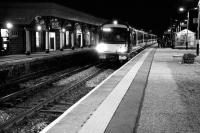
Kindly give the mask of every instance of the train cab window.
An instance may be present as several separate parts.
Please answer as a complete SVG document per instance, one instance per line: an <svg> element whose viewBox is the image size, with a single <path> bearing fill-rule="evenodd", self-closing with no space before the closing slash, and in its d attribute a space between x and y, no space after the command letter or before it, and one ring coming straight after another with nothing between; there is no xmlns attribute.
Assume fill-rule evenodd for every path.
<svg viewBox="0 0 200 133"><path fill-rule="evenodd" d="M101 38L102 41L106 43L122 43L127 42L127 40L129 36L128 32L126 28L118 28L114 27L116 28L112 28L108 31L102 31Z"/></svg>

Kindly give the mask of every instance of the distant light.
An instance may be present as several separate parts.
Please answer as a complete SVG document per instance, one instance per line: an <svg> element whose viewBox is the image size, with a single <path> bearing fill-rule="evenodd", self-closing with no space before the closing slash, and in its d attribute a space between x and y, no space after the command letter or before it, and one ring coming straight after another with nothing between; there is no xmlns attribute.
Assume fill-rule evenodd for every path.
<svg viewBox="0 0 200 133"><path fill-rule="evenodd" d="M38 31L41 31L42 29L41 25L38 25L37 28Z"/></svg>
<svg viewBox="0 0 200 133"><path fill-rule="evenodd" d="M6 24L7 29L9 29L13 28L13 24L9 22L7 23Z"/></svg>
<svg viewBox="0 0 200 133"><path fill-rule="evenodd" d="M181 24L182 25L184 25L183 21Z"/></svg>
<svg viewBox="0 0 200 133"><path fill-rule="evenodd" d="M62 32L65 32L67 30L64 28L62 28Z"/></svg>
<svg viewBox="0 0 200 133"><path fill-rule="evenodd" d="M189 20L184 20L186 22Z"/></svg>
<svg viewBox="0 0 200 133"><path fill-rule="evenodd" d="M184 12L182 11L186 10L182 7L180 7L179 10L180 12Z"/></svg>
<svg viewBox="0 0 200 133"><path fill-rule="evenodd" d="M171 29L168 29L168 32L171 32Z"/></svg>
<svg viewBox="0 0 200 133"><path fill-rule="evenodd" d="M116 25L117 23L118 25L118 21L116 20L114 20L113 23L114 24Z"/></svg>
<svg viewBox="0 0 200 133"><path fill-rule="evenodd" d="M198 8L199 7L195 7L194 10L197 10Z"/></svg>
<svg viewBox="0 0 200 133"><path fill-rule="evenodd" d="M112 31L111 28L103 28L102 30L105 32L111 32Z"/></svg>

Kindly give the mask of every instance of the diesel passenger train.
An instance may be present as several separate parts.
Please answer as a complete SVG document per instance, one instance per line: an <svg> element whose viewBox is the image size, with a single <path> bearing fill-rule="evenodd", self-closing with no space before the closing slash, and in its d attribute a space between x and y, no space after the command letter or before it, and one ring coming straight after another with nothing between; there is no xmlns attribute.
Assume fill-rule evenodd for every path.
<svg viewBox="0 0 200 133"><path fill-rule="evenodd" d="M99 42L96 47L96 51L98 52L99 59L102 60L117 61L115 60L124 61L129 60L131 57L133 52L140 48L145 47L148 45L150 45L156 42L156 36L152 34L149 34L143 31L132 28L132 27L125 23L120 23L116 20L103 24L100 28L99 35Z"/></svg>

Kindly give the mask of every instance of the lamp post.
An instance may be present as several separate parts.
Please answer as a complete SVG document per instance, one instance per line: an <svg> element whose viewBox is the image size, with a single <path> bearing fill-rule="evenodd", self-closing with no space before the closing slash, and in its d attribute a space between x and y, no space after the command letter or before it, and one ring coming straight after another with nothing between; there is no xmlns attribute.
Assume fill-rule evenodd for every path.
<svg viewBox="0 0 200 133"><path fill-rule="evenodd" d="M198 3L198 20L197 33L197 42L196 51L196 55L199 56L199 33L200 23L199 25L200 21L199 18L200 20L200 0Z"/></svg>
<svg viewBox="0 0 200 133"><path fill-rule="evenodd" d="M188 35L189 23L189 13L190 9L187 13L187 27L186 40L186 51L188 48Z"/></svg>

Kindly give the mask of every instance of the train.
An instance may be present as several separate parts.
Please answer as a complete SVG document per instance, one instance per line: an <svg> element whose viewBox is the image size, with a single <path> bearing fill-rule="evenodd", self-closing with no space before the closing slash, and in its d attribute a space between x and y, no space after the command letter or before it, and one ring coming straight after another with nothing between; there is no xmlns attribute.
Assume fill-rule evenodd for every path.
<svg viewBox="0 0 200 133"><path fill-rule="evenodd" d="M135 51L139 49L143 48L149 45L156 43L156 40L157 36L153 34L150 34L141 30L138 30L132 27L127 23L123 22L119 22L118 20L112 20L101 25L99 29L99 41L96 46L95 48L98 54L99 60L104 61L126 61L130 59Z"/></svg>

